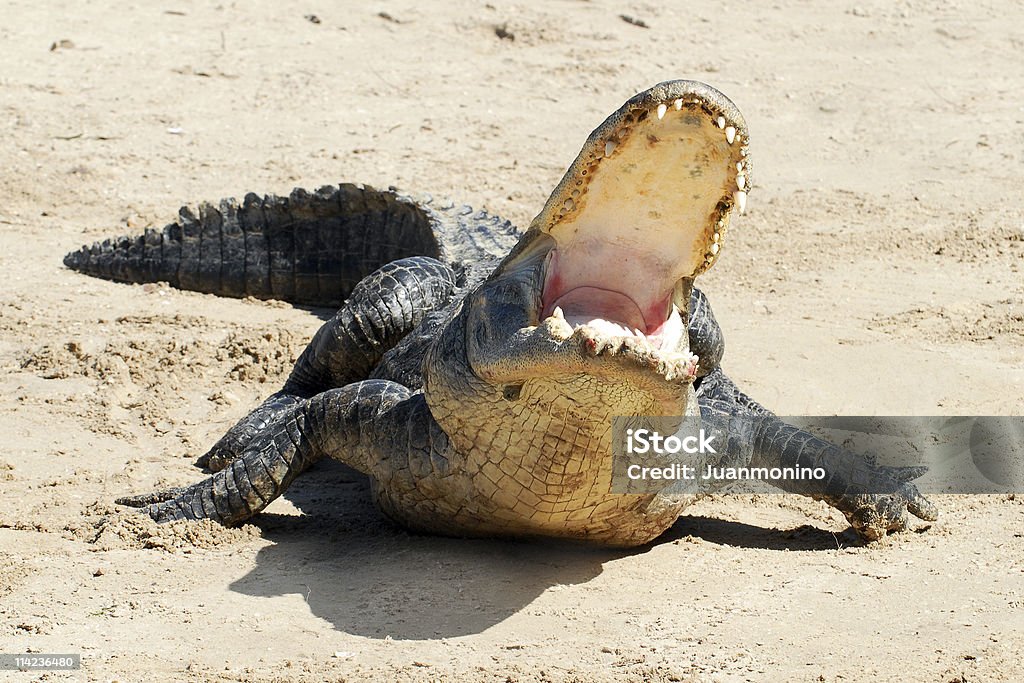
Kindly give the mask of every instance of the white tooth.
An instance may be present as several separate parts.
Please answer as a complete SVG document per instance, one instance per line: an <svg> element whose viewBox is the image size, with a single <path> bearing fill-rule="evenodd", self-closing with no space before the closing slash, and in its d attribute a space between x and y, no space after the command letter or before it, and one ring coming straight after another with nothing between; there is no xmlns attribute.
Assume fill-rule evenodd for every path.
<svg viewBox="0 0 1024 683"><path fill-rule="evenodd" d="M558 305L552 310L552 317L564 320L564 314L562 310Z"/></svg>
<svg viewBox="0 0 1024 683"><path fill-rule="evenodd" d="M676 99L674 102L674 107L677 111L681 109L683 105L683 101L680 97L680 99Z"/></svg>
<svg viewBox="0 0 1024 683"><path fill-rule="evenodd" d="M633 331L635 335L636 336L640 338L646 338L646 336L642 331L635 327Z"/></svg>
<svg viewBox="0 0 1024 683"><path fill-rule="evenodd" d="M739 190L734 193L734 200L737 207L740 213L741 214L745 213L747 194L745 191Z"/></svg>
<svg viewBox="0 0 1024 683"><path fill-rule="evenodd" d="M720 129L724 129L726 124L726 122L724 116L719 116L717 119L717 124Z"/></svg>
<svg viewBox="0 0 1024 683"><path fill-rule="evenodd" d="M738 172L742 172L743 170L743 162L737 162L736 167Z"/></svg>
<svg viewBox="0 0 1024 683"><path fill-rule="evenodd" d="M667 106L663 103L658 105L657 110L657 116L659 120L663 119L667 111Z"/></svg>
<svg viewBox="0 0 1024 683"><path fill-rule="evenodd" d="M726 137L729 144L732 144L735 138L736 133L736 129L732 126L728 126L725 130Z"/></svg>
<svg viewBox="0 0 1024 683"><path fill-rule="evenodd" d="M737 184L740 190L744 190L746 186L746 180L744 175L741 174L736 177Z"/></svg>
<svg viewBox="0 0 1024 683"><path fill-rule="evenodd" d="M711 253L717 255L720 249L720 245L716 242L711 245L710 249Z"/></svg>
<svg viewBox="0 0 1024 683"><path fill-rule="evenodd" d="M605 145L605 156L608 157L612 154L616 147L616 143L613 141L608 141Z"/></svg>

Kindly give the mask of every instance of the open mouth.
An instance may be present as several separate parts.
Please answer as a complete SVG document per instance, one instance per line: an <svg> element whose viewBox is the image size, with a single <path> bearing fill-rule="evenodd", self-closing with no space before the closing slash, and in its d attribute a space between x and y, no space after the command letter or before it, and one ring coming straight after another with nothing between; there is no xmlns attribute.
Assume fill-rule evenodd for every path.
<svg viewBox="0 0 1024 683"><path fill-rule="evenodd" d="M746 125L736 107L717 90L693 81L675 81L659 85L629 101L595 130L534 223L556 241L545 262L541 317L563 317L572 326L588 325L608 335L643 337L656 348L666 350L685 348L687 300L680 300L680 283L701 273L716 261L733 208L743 212L750 183Z"/></svg>

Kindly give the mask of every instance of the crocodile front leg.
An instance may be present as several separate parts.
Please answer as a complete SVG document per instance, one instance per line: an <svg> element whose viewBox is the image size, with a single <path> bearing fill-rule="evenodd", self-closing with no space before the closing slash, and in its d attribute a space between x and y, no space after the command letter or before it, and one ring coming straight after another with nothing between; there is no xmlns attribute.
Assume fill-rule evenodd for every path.
<svg viewBox="0 0 1024 683"><path fill-rule="evenodd" d="M724 337L711 308L710 303L705 294L695 287L691 292L689 312L688 330L689 350L700 359L696 370L698 378L703 378L719 367L725 350L725 344Z"/></svg>
<svg viewBox="0 0 1024 683"><path fill-rule="evenodd" d="M393 347L430 312L447 304L456 286L456 276L450 267L432 258L411 257L387 264L360 281L336 316L322 326L300 357L285 385L230 429L197 463L217 472L239 456L256 436L268 429L278 416L286 414L304 400L330 388L341 387L367 378L386 352Z"/></svg>
<svg viewBox="0 0 1024 683"><path fill-rule="evenodd" d="M870 456L854 453L776 419L759 419L752 467L793 468L797 467L820 468L826 473L822 480L785 479L777 483L786 491L810 496L817 500L822 500L843 513L856 532L867 541L877 540L888 532L904 530L908 524L908 512L923 520L934 521L938 515L937 508L921 494L911 481L925 474L927 467L899 467L879 466Z"/></svg>
<svg viewBox="0 0 1024 683"><path fill-rule="evenodd" d="M384 380L367 380L324 392L311 398L296 402L280 413L248 445L243 453L226 467L212 476L191 486L158 493L117 499L118 504L143 508L157 522L181 519L211 519L225 525L234 525L249 519L281 494L299 474L324 456L333 457L364 473L380 476L382 459L378 442L391 413L409 399L412 393L404 386Z"/></svg>
<svg viewBox="0 0 1024 683"><path fill-rule="evenodd" d="M938 509L920 493L910 481L925 474L926 468L880 466L869 456L850 451L783 422L769 411L737 389L720 369L704 380L698 392L702 423L723 436L716 441L725 445L721 463L727 467L778 468L820 468L826 473L823 479L783 479L771 482L787 492L802 494L825 502L841 511L858 534L867 541L877 540L889 532L906 529L908 522L908 513L927 521L937 520Z"/></svg>

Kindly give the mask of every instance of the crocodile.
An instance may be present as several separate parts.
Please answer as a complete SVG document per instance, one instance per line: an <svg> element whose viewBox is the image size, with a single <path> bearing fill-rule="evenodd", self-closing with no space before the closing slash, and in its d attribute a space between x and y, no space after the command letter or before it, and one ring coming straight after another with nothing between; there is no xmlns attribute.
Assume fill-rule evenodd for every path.
<svg viewBox="0 0 1024 683"><path fill-rule="evenodd" d="M369 476L371 495L384 514L412 531L458 536L560 537L622 548L646 544L664 533L694 498L721 488L712 481L695 495L682 495L665 484L639 493L622 492L613 481L613 418L697 419L723 437L710 465L771 468L815 467L824 477L772 481L778 487L838 508L865 542L908 527L910 515L934 521L938 510L913 485L923 468L886 466L787 424L740 390L721 368L725 341L707 299L693 281L717 261L733 217L744 212L752 177L748 128L738 108L717 89L697 81L662 82L632 97L595 129L526 231L493 214L459 205L351 184L202 205L160 231L98 243L67 255L65 265L88 274L127 282L164 281L181 288L238 297L272 298L318 306L341 306L304 349L283 387L231 428L198 462L213 474L189 486L117 499L157 520L208 519L234 526L256 515L320 458L334 458Z"/></svg>

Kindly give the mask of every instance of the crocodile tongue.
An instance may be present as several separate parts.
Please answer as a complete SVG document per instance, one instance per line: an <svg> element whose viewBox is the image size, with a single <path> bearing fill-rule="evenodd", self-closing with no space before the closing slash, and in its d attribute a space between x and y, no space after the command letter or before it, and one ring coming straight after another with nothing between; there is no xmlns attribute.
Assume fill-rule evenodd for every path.
<svg viewBox="0 0 1024 683"><path fill-rule="evenodd" d="M629 333L637 329L646 332L647 326L640 310L630 298L617 292L591 287L579 287L553 301L553 305L561 308L565 318L572 325L601 321L620 327Z"/></svg>
<svg viewBox="0 0 1024 683"><path fill-rule="evenodd" d="M618 268L596 268L590 253L581 259L574 258L579 253L554 250L549 258L544 285L542 318L557 313L573 327L586 325L607 336L637 336L649 338L663 349L673 349L678 345L683 329L682 319L677 308L671 304L671 281L652 287L651 283L658 279L655 274L646 274L642 271L632 272L622 254L618 258Z"/></svg>
<svg viewBox="0 0 1024 683"><path fill-rule="evenodd" d="M667 311L668 301L655 302L652 309L650 302L644 301L643 292L634 287L624 286L622 273L609 272L607 268L596 267L592 252L579 257L579 251L554 250L548 260L543 293L544 308L542 312L543 318L551 314L555 307L560 307L568 321L581 320L585 322L598 319L621 324L630 335L634 329L647 333L650 329L649 321L664 321Z"/></svg>
<svg viewBox="0 0 1024 683"><path fill-rule="evenodd" d="M639 328L631 328L608 317L596 317L592 314L580 315L566 315L565 319L574 328L585 325L593 329L601 335L609 337L640 337L646 339L660 349L664 351L673 351L678 350L684 329L681 316L677 308L673 307L673 312L667 320L649 334L645 333Z"/></svg>
<svg viewBox="0 0 1024 683"><path fill-rule="evenodd" d="M563 318L574 328L585 325L608 337L643 337L663 350L676 350L682 340L685 329L679 309L671 302L672 283L656 270L648 273L644 268L645 259L639 256L632 259L620 253L612 265L600 266L589 249L556 250L549 253L543 290L541 317L556 316Z"/></svg>

